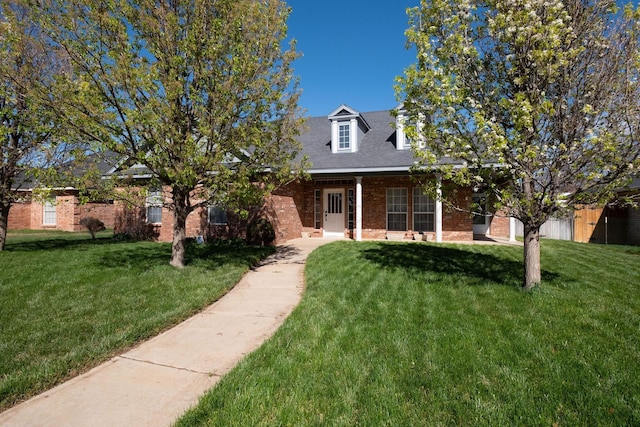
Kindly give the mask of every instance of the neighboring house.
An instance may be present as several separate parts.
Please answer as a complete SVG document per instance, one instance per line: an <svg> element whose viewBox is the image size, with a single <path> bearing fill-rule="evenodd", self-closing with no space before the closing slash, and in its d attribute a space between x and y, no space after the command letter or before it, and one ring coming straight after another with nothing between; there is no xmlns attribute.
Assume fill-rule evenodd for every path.
<svg viewBox="0 0 640 427"><path fill-rule="evenodd" d="M84 227L80 225L80 220L86 217L94 217L102 221L107 228L113 228L115 211L113 201L109 200L85 203L80 203L79 193L78 189L71 187L57 188L50 191L50 197L46 200L40 200L32 195L38 184L27 178L21 176L16 179L13 188L17 199L11 206L8 219L8 230L23 229L40 230L83 231ZM101 160L96 163L99 171L105 173L112 167L109 161Z"/></svg>
<svg viewBox="0 0 640 427"><path fill-rule="evenodd" d="M362 113L344 104L326 116L310 118L307 122L307 131L299 137L302 146L301 155L307 155L311 165L308 171L309 179L289 184L272 193L265 201L264 205L253 209L249 219L259 216L267 218L274 226L277 243L302 236L362 239L417 239L437 241L473 240L474 236L489 236L508 237L515 232L514 222L504 217L488 215L472 217L467 210L447 209L439 202L423 194L421 186L412 178L410 170L416 160L404 132L404 118L401 113L396 119L390 110ZM191 213L187 220L187 236L242 237L247 224L217 205ZM145 204L147 222L152 223L161 241L171 241L173 217L162 203L168 196L169 188L150 191ZM473 194L472 188L460 188L457 194L456 206L469 207L473 201L483 201L483 194ZM111 173L124 173L141 180L151 178L143 168L134 166L125 170L113 169ZM436 176L425 176L435 180Z"/></svg>

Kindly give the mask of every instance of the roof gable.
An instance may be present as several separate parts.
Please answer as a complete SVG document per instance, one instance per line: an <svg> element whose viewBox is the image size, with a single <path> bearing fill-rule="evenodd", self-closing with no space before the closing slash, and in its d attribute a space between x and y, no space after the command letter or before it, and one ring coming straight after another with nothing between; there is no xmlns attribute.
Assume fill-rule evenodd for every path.
<svg viewBox="0 0 640 427"><path fill-rule="evenodd" d="M371 127L365 119L360 112L345 104L340 105L340 106L327 116L328 120L333 121L340 121L350 119L357 119L359 124L362 128L365 133L371 129Z"/></svg>
<svg viewBox="0 0 640 427"><path fill-rule="evenodd" d="M361 114L356 110L350 107L345 104L342 104L336 109L328 115L328 119L331 120L337 118L346 118L357 117Z"/></svg>

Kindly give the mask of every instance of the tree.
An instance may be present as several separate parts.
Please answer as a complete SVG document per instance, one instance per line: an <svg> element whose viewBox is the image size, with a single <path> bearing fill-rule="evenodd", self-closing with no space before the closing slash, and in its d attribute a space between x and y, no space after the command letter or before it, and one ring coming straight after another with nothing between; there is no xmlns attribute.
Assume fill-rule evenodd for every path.
<svg viewBox="0 0 640 427"><path fill-rule="evenodd" d="M640 13L630 5L620 8L613 1L563 0L422 0L420 7L409 10L411 27L407 30L408 44L417 48L417 63L397 79L396 91L413 120L423 118L419 132L428 149L415 151L423 166L434 169L455 183L486 190L498 209L524 222L525 288L530 289L541 281L539 227L550 217L572 209L583 203L601 203L607 201L639 168L640 94L638 67L640 63L638 36ZM443 158L456 159L459 165L441 166L438 161ZM417 137L418 131L409 129L410 136Z"/></svg>
<svg viewBox="0 0 640 427"><path fill-rule="evenodd" d="M57 51L44 48L41 42L41 32L31 19L30 9L21 0L9 0L0 5L0 252L5 247L8 224L8 217L11 206L19 197L16 191L25 181L33 179L37 170L45 169L65 160L67 151L65 145L56 140L58 127L52 111L45 100L56 75L63 65Z"/></svg>
<svg viewBox="0 0 640 427"><path fill-rule="evenodd" d="M253 203L276 186L293 178L298 169L293 164L301 120L297 106L299 92L290 66L296 56L294 43L284 52L281 46L286 36L286 21L289 11L283 1L223 0L42 0L41 19L55 45L62 47L69 57L73 70L59 108L69 126L84 138L148 168L155 184L170 188L171 197L167 203L174 218L171 266L184 267L186 218L194 209L212 204L240 206Z"/></svg>

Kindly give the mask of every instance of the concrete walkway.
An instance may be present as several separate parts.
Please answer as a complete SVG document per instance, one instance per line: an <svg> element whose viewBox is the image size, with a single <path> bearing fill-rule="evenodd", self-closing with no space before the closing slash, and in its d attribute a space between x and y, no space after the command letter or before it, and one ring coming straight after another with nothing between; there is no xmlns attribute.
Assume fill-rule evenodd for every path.
<svg viewBox="0 0 640 427"><path fill-rule="evenodd" d="M290 241L260 265L245 275L239 284L225 296L202 312L160 335L86 373L64 383L0 414L0 426L166 426L171 424L190 407L197 403L199 397L214 385L247 354L257 348L278 329L300 300L304 284L303 271L307 255L316 248L330 240L306 238Z"/></svg>

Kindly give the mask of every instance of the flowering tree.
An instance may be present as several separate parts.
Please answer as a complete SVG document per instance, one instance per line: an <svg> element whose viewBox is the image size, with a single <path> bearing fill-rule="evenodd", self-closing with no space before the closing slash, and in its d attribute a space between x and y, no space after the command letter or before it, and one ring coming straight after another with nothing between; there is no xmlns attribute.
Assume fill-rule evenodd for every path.
<svg viewBox="0 0 640 427"><path fill-rule="evenodd" d="M585 0L422 0L420 7L409 10L410 27L407 31L408 43L417 48L417 63L398 78L396 90L411 118L423 118L419 132L428 149L415 151L424 166L442 173L445 179L486 191L496 206L524 223L525 289L532 288L541 281L539 227L552 216L584 203L601 203L608 200L640 167L640 88L639 75L640 55L638 36L640 12L631 5L620 7L612 0L595 1ZM442 166L438 160L446 157L458 160L462 167ZM417 137L416 130L409 129L410 136Z"/></svg>
<svg viewBox="0 0 640 427"><path fill-rule="evenodd" d="M73 69L67 76L68 86L59 99L59 110L68 125L82 138L147 168L157 184L171 189L167 205L173 212L173 240L171 265L182 268L185 258L186 217L196 208L234 200L255 201L281 183L292 179L297 169L292 166L301 119L297 106L299 92L290 65L297 55L293 47L284 52L281 45L285 38L288 7L281 0L42 0L40 20L54 46L63 47Z"/></svg>

